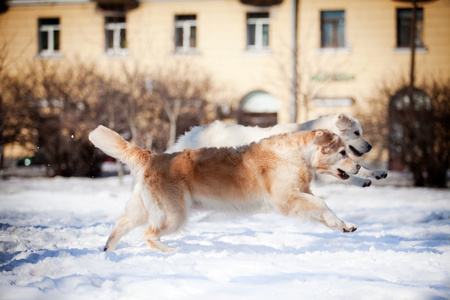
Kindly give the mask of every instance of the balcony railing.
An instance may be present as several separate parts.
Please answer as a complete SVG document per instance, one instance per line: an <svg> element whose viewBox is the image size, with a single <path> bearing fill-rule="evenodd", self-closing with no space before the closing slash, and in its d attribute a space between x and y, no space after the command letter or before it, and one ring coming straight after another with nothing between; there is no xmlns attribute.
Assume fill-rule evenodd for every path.
<svg viewBox="0 0 450 300"><path fill-rule="evenodd" d="M125 12L136 8L140 5L138 0L96 0L97 4L97 7L101 10L105 12Z"/></svg>
<svg viewBox="0 0 450 300"><path fill-rule="evenodd" d="M282 0L238 0L242 3L247 5L260 6L267 6L278 5L282 3L284 1Z"/></svg>

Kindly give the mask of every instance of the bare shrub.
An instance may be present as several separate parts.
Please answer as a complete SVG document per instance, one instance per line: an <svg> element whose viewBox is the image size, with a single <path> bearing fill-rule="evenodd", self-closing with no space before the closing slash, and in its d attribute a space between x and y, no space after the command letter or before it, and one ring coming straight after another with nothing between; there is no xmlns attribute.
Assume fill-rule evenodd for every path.
<svg viewBox="0 0 450 300"><path fill-rule="evenodd" d="M447 171L450 167L450 79L433 79L419 83L415 88L411 100L409 87L405 79L401 79L396 83L382 84L376 95L367 101L369 107L359 108L357 115L363 125L365 132L369 140L379 148L389 149L389 168L396 170L406 170L412 173L415 186L426 186L445 187L447 183Z"/></svg>

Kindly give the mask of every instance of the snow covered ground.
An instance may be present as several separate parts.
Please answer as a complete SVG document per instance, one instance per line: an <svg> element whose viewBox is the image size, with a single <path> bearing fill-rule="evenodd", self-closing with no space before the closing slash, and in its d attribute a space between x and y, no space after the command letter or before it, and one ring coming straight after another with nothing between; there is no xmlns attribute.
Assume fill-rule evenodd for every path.
<svg viewBox="0 0 450 300"><path fill-rule="evenodd" d="M357 232L345 234L331 231L322 225L306 224L273 213L244 217L202 213L194 216L188 230L175 236L168 236L163 242L179 250L173 253L163 254L147 247L141 237L142 228L135 229L120 242L115 252L106 253L102 251L104 244L130 193L131 178L126 176L125 185L119 186L117 177L99 179L61 178L13 178L0 181L0 299L222 299L450 299L450 190L380 186L374 186L365 189L337 184L317 184L314 189L340 217L359 225Z"/></svg>

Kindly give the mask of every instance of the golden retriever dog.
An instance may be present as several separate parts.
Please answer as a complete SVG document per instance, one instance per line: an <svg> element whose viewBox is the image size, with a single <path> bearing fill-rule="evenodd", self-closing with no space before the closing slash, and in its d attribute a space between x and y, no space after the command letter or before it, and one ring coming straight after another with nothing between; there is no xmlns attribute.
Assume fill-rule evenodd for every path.
<svg viewBox="0 0 450 300"><path fill-rule="evenodd" d="M355 225L340 219L329 209L325 202L311 193L310 184L314 173L328 173L344 180L359 172L360 166L349 158L345 150L345 145L339 136L327 130L301 131L278 135L238 148L204 148L168 154L155 154L133 145L126 141L117 133L103 126L99 126L88 135L92 143L108 155L118 159L130 166L136 181L132 195L126 206L125 215L118 221L105 246L104 251L113 251L121 238L134 228L148 223L148 227L143 233L144 240L151 247L165 252L172 251L159 240L162 236L179 231L187 221L190 211L194 208L251 213L266 211L277 211L284 215L306 220L314 220L322 223L329 228L343 232L352 232L358 229Z"/></svg>

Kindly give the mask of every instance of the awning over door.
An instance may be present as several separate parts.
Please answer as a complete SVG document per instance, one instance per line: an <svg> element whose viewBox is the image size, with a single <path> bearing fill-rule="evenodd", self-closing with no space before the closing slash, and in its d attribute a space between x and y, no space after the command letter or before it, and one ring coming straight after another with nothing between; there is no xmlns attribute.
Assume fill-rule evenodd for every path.
<svg viewBox="0 0 450 300"><path fill-rule="evenodd" d="M240 110L244 112L257 113L277 113L280 108L278 99L271 95L265 92L261 91L256 91L250 93L241 100Z"/></svg>
<svg viewBox="0 0 450 300"><path fill-rule="evenodd" d="M249 5L258 6L269 6L281 4L284 1L282 0L240 0L241 3Z"/></svg>

